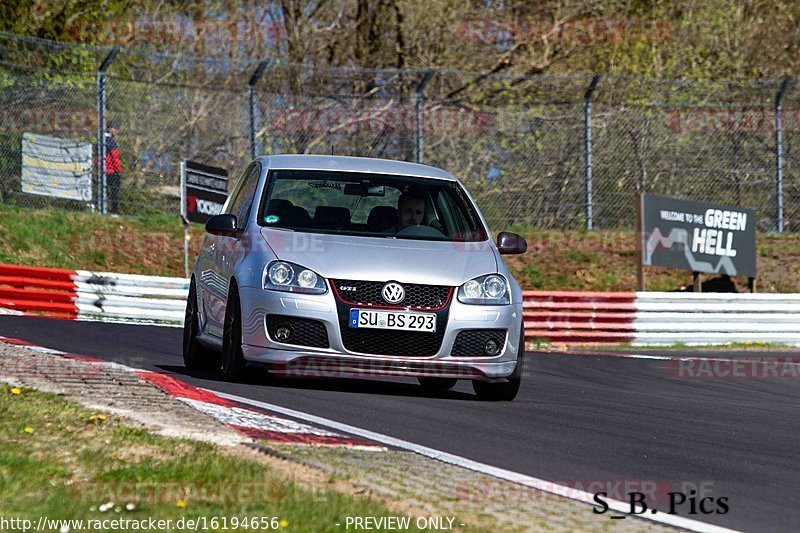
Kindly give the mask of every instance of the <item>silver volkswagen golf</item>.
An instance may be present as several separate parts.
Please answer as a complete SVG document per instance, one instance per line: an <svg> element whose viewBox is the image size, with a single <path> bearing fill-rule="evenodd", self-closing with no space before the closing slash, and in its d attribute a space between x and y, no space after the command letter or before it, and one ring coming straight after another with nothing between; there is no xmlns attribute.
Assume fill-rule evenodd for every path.
<svg viewBox="0 0 800 533"><path fill-rule="evenodd" d="M188 368L217 367L227 379L239 378L248 363L262 363L275 373L320 376L408 376L417 378L423 387L448 390L460 379L470 379L479 399L512 401L518 393L522 376L524 345L521 289L506 268L500 254L525 253L527 246L521 236L503 231L493 243L483 216L461 183L443 170L418 164L366 158L296 155L259 157L246 168L220 213L207 221L207 234L191 277L183 339L184 362Z"/></svg>

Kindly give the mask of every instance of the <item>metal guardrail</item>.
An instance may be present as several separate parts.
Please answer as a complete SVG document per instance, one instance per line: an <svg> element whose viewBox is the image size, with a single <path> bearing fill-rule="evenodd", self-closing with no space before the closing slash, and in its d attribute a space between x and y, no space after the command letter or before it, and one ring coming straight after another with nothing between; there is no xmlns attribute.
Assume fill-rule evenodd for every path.
<svg viewBox="0 0 800 533"><path fill-rule="evenodd" d="M702 345L755 342L795 345L800 345L800 294L699 293L651 292L609 293L524 291L524 315L527 341L542 340L558 344L593 344L671 345L675 344Z"/></svg>
<svg viewBox="0 0 800 533"><path fill-rule="evenodd" d="M180 278L135 275L100 272L0 265L0 308L5 308L5 313L44 316L58 318L151 324L182 327L188 290L188 280Z"/></svg>
<svg viewBox="0 0 800 533"><path fill-rule="evenodd" d="M754 342L800 345L800 294L772 294L637 292L524 291L523 316L529 348L535 345L537 340L555 344L588 345L630 344L634 345L715 344ZM182 326L189 281L185 278L134 275L100 272L0 265L0 313L43 316L70 319Z"/></svg>
<svg viewBox="0 0 800 533"><path fill-rule="evenodd" d="M800 345L800 294L700 293L646 293L637 293L637 317L635 321L635 345L658 344L719 344L753 342L763 342L779 344Z"/></svg>
<svg viewBox="0 0 800 533"><path fill-rule="evenodd" d="M635 340L636 292L611 292L523 291L523 316L528 343L542 341L557 344L590 344L594 345L630 343Z"/></svg>

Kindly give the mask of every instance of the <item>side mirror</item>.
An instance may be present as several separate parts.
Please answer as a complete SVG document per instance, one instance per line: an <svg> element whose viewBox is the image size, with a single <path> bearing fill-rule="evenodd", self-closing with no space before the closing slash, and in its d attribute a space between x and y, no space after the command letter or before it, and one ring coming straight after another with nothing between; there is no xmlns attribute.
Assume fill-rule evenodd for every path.
<svg viewBox="0 0 800 533"><path fill-rule="evenodd" d="M500 254L521 254L527 252L527 243L523 237L517 234L510 232L500 232L497 238L497 247Z"/></svg>
<svg viewBox="0 0 800 533"><path fill-rule="evenodd" d="M215 235L221 236L238 237L242 234L242 230L237 228L237 218L235 215L227 214L214 215L207 221L205 226L206 232Z"/></svg>

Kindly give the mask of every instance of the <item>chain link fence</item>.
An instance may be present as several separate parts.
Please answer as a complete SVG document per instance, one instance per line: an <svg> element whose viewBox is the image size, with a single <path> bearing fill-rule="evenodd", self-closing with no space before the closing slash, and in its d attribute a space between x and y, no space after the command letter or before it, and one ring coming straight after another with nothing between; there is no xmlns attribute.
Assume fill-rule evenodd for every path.
<svg viewBox="0 0 800 533"><path fill-rule="evenodd" d="M364 156L422 162L447 169L466 184L494 229L525 226L552 229L632 228L635 217L635 194L645 192L756 208L759 230L800 232L800 91L794 79L741 82L709 82L643 79L589 74L517 77L424 69L384 70L288 65L237 57L208 58L173 56L142 48L121 49L105 72L105 102L99 97L98 70L113 49L52 42L0 32L0 203L32 208L101 209L102 179L95 165L91 203L22 193L21 138L25 132L94 143L96 155L100 120L115 122L123 169L119 213L178 213L180 161L186 159L227 168L235 178L254 154L304 153Z"/></svg>

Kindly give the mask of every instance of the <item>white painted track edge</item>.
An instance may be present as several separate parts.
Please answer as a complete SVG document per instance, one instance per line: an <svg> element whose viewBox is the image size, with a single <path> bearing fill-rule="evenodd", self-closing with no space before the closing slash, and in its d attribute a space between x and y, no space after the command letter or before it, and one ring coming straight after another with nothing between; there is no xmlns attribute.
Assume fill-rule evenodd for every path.
<svg viewBox="0 0 800 533"><path fill-rule="evenodd" d="M596 505L592 494L508 470L477 462L466 458L413 443L404 440L288 408L209 389L202 389L226 399L273 411L288 416L341 431L390 446L411 451L430 458L532 488L592 505ZM644 513L635 517L692 531L707 533L728 533L737 531L681 517L676 515ZM605 499L610 509L625 514L630 510L630 505L617 500Z"/></svg>

